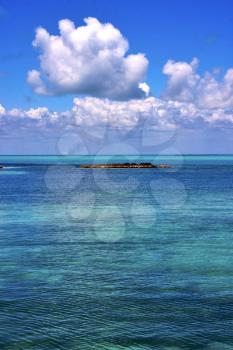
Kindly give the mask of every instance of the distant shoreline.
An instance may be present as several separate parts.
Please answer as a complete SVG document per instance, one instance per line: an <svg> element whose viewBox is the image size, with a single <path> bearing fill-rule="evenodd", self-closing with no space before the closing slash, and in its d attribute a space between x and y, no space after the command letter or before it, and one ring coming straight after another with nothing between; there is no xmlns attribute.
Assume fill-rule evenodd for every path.
<svg viewBox="0 0 233 350"><path fill-rule="evenodd" d="M79 154L73 155L52 154L24 154L9 154L11 155L5 154L0 154L0 157L62 157L66 158L71 157L157 157L184 156L233 156L233 153L229 153L209 154L191 154L181 153L179 154L111 154L106 154L100 155L92 154L84 155L86 154L78 155Z"/></svg>

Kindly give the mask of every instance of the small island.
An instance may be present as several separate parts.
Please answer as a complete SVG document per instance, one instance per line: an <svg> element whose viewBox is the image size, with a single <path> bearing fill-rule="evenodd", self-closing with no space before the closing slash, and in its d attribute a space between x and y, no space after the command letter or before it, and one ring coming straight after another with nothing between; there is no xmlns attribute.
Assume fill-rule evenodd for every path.
<svg viewBox="0 0 233 350"><path fill-rule="evenodd" d="M167 164L161 164L143 163L107 163L105 164L87 164L80 165L80 168L158 168L163 169L170 168L171 166Z"/></svg>

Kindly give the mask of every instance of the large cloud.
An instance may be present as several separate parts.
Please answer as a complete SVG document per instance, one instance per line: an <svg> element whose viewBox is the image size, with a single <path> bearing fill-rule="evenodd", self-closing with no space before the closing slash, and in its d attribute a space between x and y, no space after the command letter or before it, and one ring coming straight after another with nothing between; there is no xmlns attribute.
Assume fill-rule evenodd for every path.
<svg viewBox="0 0 233 350"><path fill-rule="evenodd" d="M63 112L53 112L44 107L26 110L15 109L7 110L0 104L0 126L1 132L10 133L31 130L43 132L51 131L55 134L58 129L63 131L81 128L91 132L100 128L118 129L124 132L146 128L159 131L164 130L172 130L181 128L214 127L233 127L233 109L229 108L200 108L191 102L169 101L158 99L154 97L149 97L145 99L138 99L127 101L112 101L108 99L103 99L91 97L84 98L75 98L73 106L70 110Z"/></svg>
<svg viewBox="0 0 233 350"><path fill-rule="evenodd" d="M200 108L207 108L211 109L218 108L233 108L233 69L231 68L227 70L222 80L217 79L217 73L205 73L204 76L197 75L198 61L195 57L191 63L183 62L177 62L170 60L167 62L163 68L163 72L168 78L167 87L165 92L163 95L165 98L183 102L191 102Z"/></svg>
<svg viewBox="0 0 233 350"><path fill-rule="evenodd" d="M33 46L38 49L41 53L39 57L40 61L40 71L36 70L29 71L27 80L35 92L42 95L56 95L72 93L87 94L99 97L107 97L112 99L123 100L131 98L140 98L148 94L149 88L143 81L145 78L148 62L142 53L126 55L128 48L128 42L122 35L119 30L109 23L103 24L94 18L86 18L84 21L86 25L75 28L74 23L67 19L59 21L59 25L60 35L50 35L44 28L40 27L36 30L36 36L33 42Z"/></svg>

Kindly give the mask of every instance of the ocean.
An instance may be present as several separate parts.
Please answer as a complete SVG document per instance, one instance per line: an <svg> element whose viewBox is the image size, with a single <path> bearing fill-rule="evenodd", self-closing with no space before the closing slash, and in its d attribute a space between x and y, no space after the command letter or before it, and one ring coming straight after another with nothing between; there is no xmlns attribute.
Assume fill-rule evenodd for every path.
<svg viewBox="0 0 233 350"><path fill-rule="evenodd" d="M233 156L165 156L113 156L74 156L70 157L54 156L0 156L0 163L6 166L0 170L0 350L55 349L90 350L145 350L149 349L164 350L228 350L233 349ZM80 169L78 165L96 162L109 162L135 161L172 164L172 169Z"/></svg>

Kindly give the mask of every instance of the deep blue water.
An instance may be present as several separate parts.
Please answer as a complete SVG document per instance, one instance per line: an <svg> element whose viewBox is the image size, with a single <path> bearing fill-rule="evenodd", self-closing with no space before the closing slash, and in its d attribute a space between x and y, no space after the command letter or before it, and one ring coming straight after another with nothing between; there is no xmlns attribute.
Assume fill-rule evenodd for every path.
<svg viewBox="0 0 233 350"><path fill-rule="evenodd" d="M190 349L225 350L233 349L233 156L166 156L160 157L144 156L137 160L169 163L174 166L170 169L79 169L78 164L109 161L108 157L16 157L0 156L0 163L7 166L0 170L0 350L54 349L141 350L147 349L166 350ZM112 161L127 161L120 156L116 156Z"/></svg>

